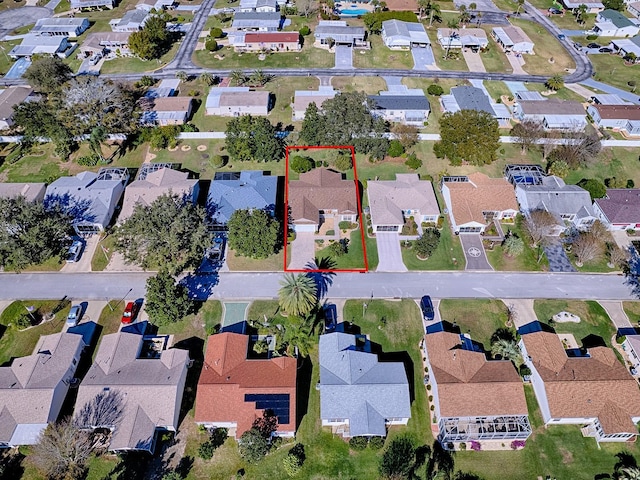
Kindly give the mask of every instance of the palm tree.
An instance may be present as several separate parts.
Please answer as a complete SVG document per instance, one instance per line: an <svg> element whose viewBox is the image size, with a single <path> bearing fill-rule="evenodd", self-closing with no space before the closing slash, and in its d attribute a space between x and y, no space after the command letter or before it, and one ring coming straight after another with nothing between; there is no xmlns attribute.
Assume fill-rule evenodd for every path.
<svg viewBox="0 0 640 480"><path fill-rule="evenodd" d="M176 77L182 81L185 82L189 79L189 75L185 72L183 71L179 71L176 73Z"/></svg>
<svg viewBox="0 0 640 480"><path fill-rule="evenodd" d="M420 19L424 17L424 13L428 10L430 4L430 0L418 0L419 13L418 18Z"/></svg>
<svg viewBox="0 0 640 480"><path fill-rule="evenodd" d="M575 13L577 22L581 25L585 23L585 18L587 14L588 7L584 4L580 4L578 8L574 11Z"/></svg>
<svg viewBox="0 0 640 480"><path fill-rule="evenodd" d="M203 82L205 85L210 86L214 85L216 82L216 77L212 74L207 72L203 72L199 77L199 80Z"/></svg>
<svg viewBox="0 0 640 480"><path fill-rule="evenodd" d="M256 342L255 342L253 346L253 350L256 354L261 355L268 352L269 348L269 343L267 339L262 339Z"/></svg>
<svg viewBox="0 0 640 480"><path fill-rule="evenodd" d="M448 58L451 46L452 40L456 34L456 30L458 29L459 25L459 21L458 21L454 19L450 19L447 24L448 28L450 29L449 36L445 58Z"/></svg>
<svg viewBox="0 0 640 480"><path fill-rule="evenodd" d="M256 69L251 75L249 81L255 86L263 86L268 82L269 78L261 69Z"/></svg>
<svg viewBox="0 0 640 480"><path fill-rule="evenodd" d="M430 3L428 8L429 16L429 28L430 26L431 28L434 17L439 18L441 14L441 9L438 3Z"/></svg>
<svg viewBox="0 0 640 480"><path fill-rule="evenodd" d="M516 0L517 6L516 15L519 15L520 9L524 6L525 0Z"/></svg>
<svg viewBox="0 0 640 480"><path fill-rule="evenodd" d="M469 22L471 16L469 11L468 11L466 6L463 3L459 8L460 15L459 16L459 23L466 24Z"/></svg>
<svg viewBox="0 0 640 480"><path fill-rule="evenodd" d="M283 343L287 344L286 353L289 356L295 356L297 351L298 356L307 357L311 349L315 343L312 326L308 322L303 320L299 317L289 317L285 323Z"/></svg>
<svg viewBox="0 0 640 480"><path fill-rule="evenodd" d="M97 126L91 131L89 139L89 145L90 149L95 155L99 157L100 162L104 162L104 157L102 151L102 144L107 138L107 133L106 129L102 126Z"/></svg>
<svg viewBox="0 0 640 480"><path fill-rule="evenodd" d="M280 283L281 287L278 293L280 308L289 315L300 316L304 316L310 313L317 305L317 288L314 279L304 274L295 275L293 274L287 274Z"/></svg>
<svg viewBox="0 0 640 480"><path fill-rule="evenodd" d="M510 360L519 369L524 362L518 346L514 340L500 339L492 344L491 349L491 353L493 358L499 357L506 360Z"/></svg>
<svg viewBox="0 0 640 480"><path fill-rule="evenodd" d="M230 77L231 81L236 85L234 86L239 86L245 83L246 79L246 77L243 71L241 70L235 70L230 73Z"/></svg>
<svg viewBox="0 0 640 480"><path fill-rule="evenodd" d="M545 82L545 85L551 90L557 91L564 86L564 80L562 76L558 74L554 75Z"/></svg>
<svg viewBox="0 0 640 480"><path fill-rule="evenodd" d="M617 480L640 480L640 468L636 467L625 467L627 468L622 468L618 471L616 476Z"/></svg>

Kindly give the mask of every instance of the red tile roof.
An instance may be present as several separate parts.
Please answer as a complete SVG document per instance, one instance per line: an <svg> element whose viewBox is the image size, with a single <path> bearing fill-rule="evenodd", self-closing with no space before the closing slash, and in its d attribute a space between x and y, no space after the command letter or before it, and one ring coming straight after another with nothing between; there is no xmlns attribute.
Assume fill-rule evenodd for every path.
<svg viewBox="0 0 640 480"><path fill-rule="evenodd" d="M270 359L247 359L247 352L249 345L249 336L232 333L222 333L209 337L203 366L198 383L195 412L195 421L203 423L237 422L236 438L240 437L244 432L250 429L255 419L261 417L262 411L256 408L255 402L245 402L244 398L245 394L290 394L289 424L279 424L278 431L294 431L296 424L296 384L297 360L290 357L278 357Z"/></svg>
<svg viewBox="0 0 640 480"><path fill-rule="evenodd" d="M300 38L298 32L266 32L264 33L249 33L245 34L245 43L298 43Z"/></svg>

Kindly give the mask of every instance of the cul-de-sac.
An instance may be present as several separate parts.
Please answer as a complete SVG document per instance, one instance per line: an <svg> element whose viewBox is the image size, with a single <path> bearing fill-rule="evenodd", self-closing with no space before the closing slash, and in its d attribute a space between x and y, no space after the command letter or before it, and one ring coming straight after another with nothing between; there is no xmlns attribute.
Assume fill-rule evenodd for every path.
<svg viewBox="0 0 640 480"><path fill-rule="evenodd" d="M640 480L640 90L640 2L633 0L0 0L0 480Z"/></svg>

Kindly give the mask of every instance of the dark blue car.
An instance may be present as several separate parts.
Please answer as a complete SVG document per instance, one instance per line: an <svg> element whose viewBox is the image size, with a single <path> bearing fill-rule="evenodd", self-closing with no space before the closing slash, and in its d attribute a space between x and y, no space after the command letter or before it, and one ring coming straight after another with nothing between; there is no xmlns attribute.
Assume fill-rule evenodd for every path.
<svg viewBox="0 0 640 480"><path fill-rule="evenodd" d="M421 298L420 305L424 320L430 321L434 320L435 314L432 301L430 296L426 295Z"/></svg>

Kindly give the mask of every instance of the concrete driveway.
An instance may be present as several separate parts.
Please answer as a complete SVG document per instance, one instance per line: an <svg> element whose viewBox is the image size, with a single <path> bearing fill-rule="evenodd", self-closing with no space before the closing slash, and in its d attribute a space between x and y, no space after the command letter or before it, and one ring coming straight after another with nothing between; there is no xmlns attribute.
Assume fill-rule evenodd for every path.
<svg viewBox="0 0 640 480"><path fill-rule="evenodd" d="M633 326L624 310L621 302L617 301L599 301L600 305L604 308L611 320L617 329L626 328L633 328Z"/></svg>
<svg viewBox="0 0 640 480"><path fill-rule="evenodd" d="M397 232L376 232L376 242L379 261L378 266L376 271L385 272L404 272L408 271L402 260L401 250L399 237Z"/></svg>
<svg viewBox="0 0 640 480"><path fill-rule="evenodd" d="M486 72L486 69L482 61L480 54L472 51L468 49L462 49L462 54L467 64L469 71L474 72Z"/></svg>
<svg viewBox="0 0 640 480"><path fill-rule="evenodd" d="M353 48L343 45L336 45L335 48L335 68L340 69L348 69L353 68L352 57Z"/></svg>
<svg viewBox="0 0 640 480"><path fill-rule="evenodd" d="M538 319L534 309L534 299L501 299L508 309L511 305L515 310L514 327L519 328Z"/></svg>
<svg viewBox="0 0 640 480"><path fill-rule="evenodd" d="M435 60L431 46L426 47L422 48L421 47L411 48L411 52L413 57L414 63L413 70L417 70L421 71L434 69L435 65Z"/></svg>
<svg viewBox="0 0 640 480"><path fill-rule="evenodd" d="M60 271L64 273L91 272L91 261L98 245L100 236L98 235L93 235L85 239L85 244L82 255L78 262L68 263L65 264Z"/></svg>
<svg viewBox="0 0 640 480"><path fill-rule="evenodd" d="M296 270L305 268L308 263L314 260L315 256L315 233L311 232L296 232L296 239L291 244L291 257L288 268Z"/></svg>
<svg viewBox="0 0 640 480"><path fill-rule="evenodd" d="M478 234L460 234L459 236L462 246L466 261L465 270L493 270L487 259L481 236Z"/></svg>
<svg viewBox="0 0 640 480"><path fill-rule="evenodd" d="M83 308L83 313L79 324L86 323L92 321L97 323L103 310L107 304L106 300L104 301L97 300L93 301L80 300L72 299L71 301L72 305L81 305ZM65 321L62 331L67 331L68 328ZM124 305L121 305L123 311L124 309ZM66 321L66 318L61 320Z"/></svg>

